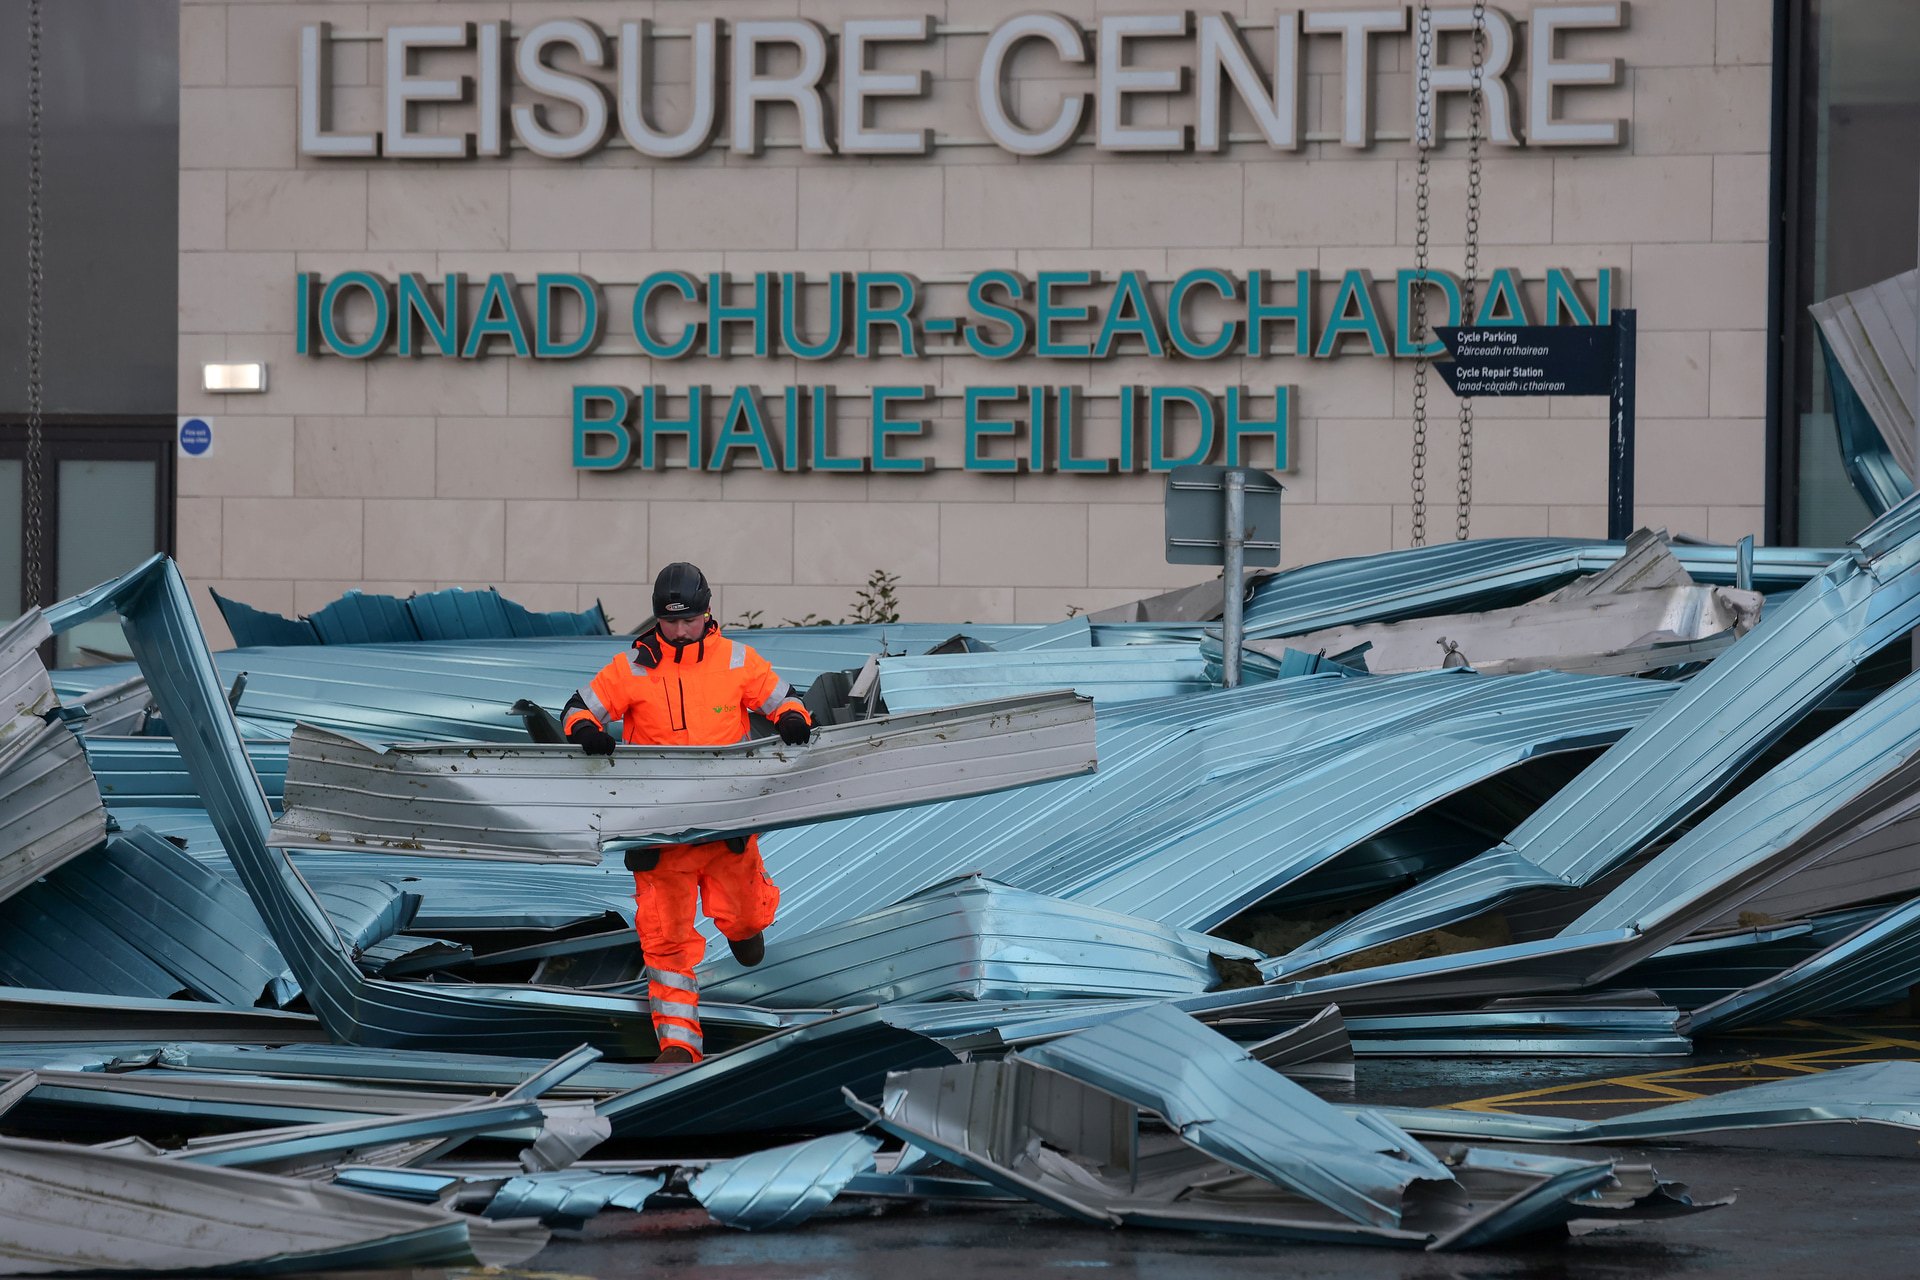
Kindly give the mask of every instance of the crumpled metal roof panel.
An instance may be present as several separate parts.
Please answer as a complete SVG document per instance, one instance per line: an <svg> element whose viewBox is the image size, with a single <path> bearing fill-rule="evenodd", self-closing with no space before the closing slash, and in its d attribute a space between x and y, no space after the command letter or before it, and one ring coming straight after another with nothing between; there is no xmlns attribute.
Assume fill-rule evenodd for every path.
<svg viewBox="0 0 1920 1280"><path fill-rule="evenodd" d="M859 1174L872 1171L880 1139L863 1133L835 1134L712 1164L693 1178L688 1189L715 1220L727 1226L750 1231L785 1229L806 1221L825 1207Z"/></svg>
<svg viewBox="0 0 1920 1280"><path fill-rule="evenodd" d="M1445 613L1481 611L1525 603L1585 575L1606 569L1626 553L1626 543L1568 538L1500 538L1453 542L1322 562L1292 569L1261 581L1244 615L1250 638L1277 637L1342 625L1392 621ZM1799 587L1845 551L1789 547L1760 547L1753 550L1754 583L1761 591ZM1733 586L1739 552L1735 548L1678 545L1670 550L1696 581Z"/></svg>
<svg viewBox="0 0 1920 1280"><path fill-rule="evenodd" d="M1096 765L1093 711L1086 699L1057 692L820 727L804 748L764 739L713 747L628 746L603 759L584 758L572 745L378 747L305 726L295 730L284 810L269 839L275 845L355 844L432 855L599 862L604 848L704 841L1017 787L1093 771Z"/></svg>
<svg viewBox="0 0 1920 1280"><path fill-rule="evenodd" d="M752 969L723 954L698 970L703 997L781 1008L821 1008L902 1001L1075 999L1185 995L1211 989L1219 980L1210 960L1214 954L1252 962L1261 953L1226 941L1015 889L978 877L938 886L894 906L788 939Z"/></svg>
<svg viewBox="0 0 1920 1280"><path fill-rule="evenodd" d="M1831 1013L1889 1002L1920 983L1920 899L1914 899L1893 909L1810 958L1695 1011L1688 1018L1688 1027L1696 1035L1783 1020L1811 1013Z"/></svg>
<svg viewBox="0 0 1920 1280"><path fill-rule="evenodd" d="M47 719L59 705L37 649L52 634L48 620L38 611L30 611L0 631L0 757L0 901L103 840L107 813L76 735L60 721Z"/></svg>
<svg viewBox="0 0 1920 1280"><path fill-rule="evenodd" d="M1197 692L1215 687L1197 643L1106 647L1080 650L1045 648L1029 651L886 658L880 660L880 692L893 712L922 710L1052 689L1070 689L1099 703L1119 703Z"/></svg>
<svg viewBox="0 0 1920 1280"><path fill-rule="evenodd" d="M1385 1227L1401 1226L1402 1198L1408 1187L1419 1181L1453 1182L1453 1174L1412 1138L1364 1112L1347 1115L1256 1060L1222 1036L1165 1005L1131 1013L1064 1038L1019 1051L1022 1060L1054 1070L1164 1117L1189 1143L1232 1166L1313 1197L1356 1222Z"/></svg>
<svg viewBox="0 0 1920 1280"><path fill-rule="evenodd" d="M1624 861L1712 799L1732 778L1884 644L1920 623L1920 499L1916 497L1862 533L1857 559L1840 559L1657 710L1491 851L1349 920L1286 957L1282 972L1296 972L1369 947L1462 920L1523 891L1585 884Z"/></svg>
<svg viewBox="0 0 1920 1280"><path fill-rule="evenodd" d="M362 1195L327 1185L233 1169L205 1167L73 1145L0 1138L0 1272L83 1272L354 1269L472 1264L511 1266L543 1248L548 1233L527 1223L496 1224L427 1206Z"/></svg>

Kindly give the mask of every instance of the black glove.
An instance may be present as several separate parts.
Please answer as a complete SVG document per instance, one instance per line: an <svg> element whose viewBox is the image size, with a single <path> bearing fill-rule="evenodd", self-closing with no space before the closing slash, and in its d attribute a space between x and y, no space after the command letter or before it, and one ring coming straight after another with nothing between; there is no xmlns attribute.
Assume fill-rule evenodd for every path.
<svg viewBox="0 0 1920 1280"><path fill-rule="evenodd" d="M642 873L654 870L660 861L660 849L653 847L628 849L624 855L624 861L628 870L635 873Z"/></svg>
<svg viewBox="0 0 1920 1280"><path fill-rule="evenodd" d="M797 711L789 710L781 715L776 722L776 728L783 743L790 745L801 745L807 742L811 733L811 727L803 714Z"/></svg>
<svg viewBox="0 0 1920 1280"><path fill-rule="evenodd" d="M570 740L580 746L587 755L611 756L615 748L615 740L600 726L589 720L582 720L567 735Z"/></svg>
<svg viewBox="0 0 1920 1280"><path fill-rule="evenodd" d="M658 629L647 632L637 637L633 644L635 659L642 667L653 668L660 665L664 657L663 644Z"/></svg>

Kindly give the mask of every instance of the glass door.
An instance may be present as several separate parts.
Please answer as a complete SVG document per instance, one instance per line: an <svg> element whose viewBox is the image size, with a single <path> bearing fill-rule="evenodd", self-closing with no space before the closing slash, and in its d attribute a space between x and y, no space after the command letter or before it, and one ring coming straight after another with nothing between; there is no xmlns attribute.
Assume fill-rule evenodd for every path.
<svg viewBox="0 0 1920 1280"><path fill-rule="evenodd" d="M26 533L25 431L19 423L0 424L0 510L13 518L0 517L0 613L10 619L31 605L50 603L122 574L156 552L172 550L174 492L173 428L171 423L86 420L48 420L43 431L45 490L40 499L44 554L39 583L26 582L22 551ZM55 665L70 666L122 660L129 656L117 619L106 618L78 627L56 639Z"/></svg>

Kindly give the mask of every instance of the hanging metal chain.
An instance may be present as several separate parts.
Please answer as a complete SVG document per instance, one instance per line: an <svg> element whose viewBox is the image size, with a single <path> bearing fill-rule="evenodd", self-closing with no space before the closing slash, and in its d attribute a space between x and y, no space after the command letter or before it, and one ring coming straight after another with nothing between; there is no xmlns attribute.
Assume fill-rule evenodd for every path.
<svg viewBox="0 0 1920 1280"><path fill-rule="evenodd" d="M1415 256L1411 321L1412 341L1416 352L1413 375L1412 511L1411 544L1416 547L1426 545L1427 393L1429 362L1424 350L1427 339L1427 283L1429 279L1431 191L1430 154L1433 142L1432 66L1434 47L1433 17L1430 3L1424 0L1419 7L1418 38L1419 44L1415 144L1417 153L1415 202L1416 208Z"/></svg>
<svg viewBox="0 0 1920 1280"><path fill-rule="evenodd" d="M1483 94L1487 40L1485 0L1474 0L1473 13L1471 77L1469 95L1469 150L1466 192L1465 255L1462 288L1462 323L1471 325L1474 320L1479 254L1479 229L1482 187L1481 150L1485 107ZM1473 480L1473 404L1470 397L1460 398L1456 524L1456 540L1465 541L1470 535Z"/></svg>
<svg viewBox="0 0 1920 1280"><path fill-rule="evenodd" d="M42 415L43 299L43 187L42 0L29 0L27 20L28 102L27 266L28 304L26 347L27 403L25 478L25 537L23 549L24 584L34 604L42 603L44 551L44 448Z"/></svg>

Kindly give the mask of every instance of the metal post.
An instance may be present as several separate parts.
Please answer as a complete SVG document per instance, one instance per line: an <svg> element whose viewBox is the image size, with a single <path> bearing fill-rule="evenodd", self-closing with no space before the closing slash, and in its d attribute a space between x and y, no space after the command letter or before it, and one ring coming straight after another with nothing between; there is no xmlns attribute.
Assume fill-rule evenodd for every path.
<svg viewBox="0 0 1920 1280"><path fill-rule="evenodd" d="M1223 685L1228 688L1238 687L1241 681L1241 653L1244 636L1243 614L1246 518L1245 514L1246 472L1236 468L1227 471L1223 479L1224 499L1223 636Z"/></svg>
<svg viewBox="0 0 1920 1280"><path fill-rule="evenodd" d="M1608 489L1608 539L1624 540L1633 532L1634 523L1635 404L1637 311L1628 308L1614 314L1615 363L1610 400L1609 480Z"/></svg>

